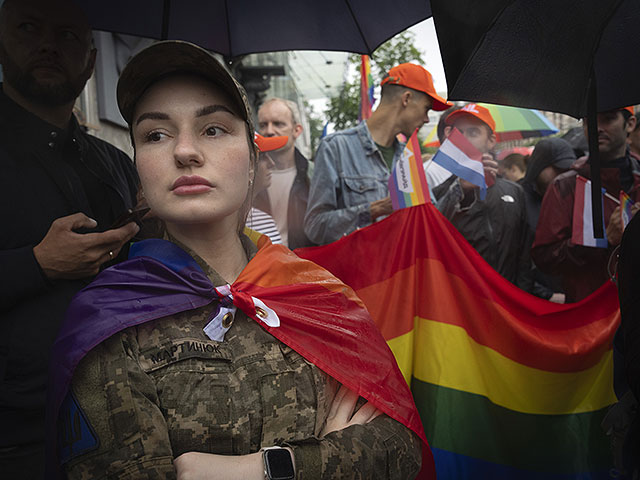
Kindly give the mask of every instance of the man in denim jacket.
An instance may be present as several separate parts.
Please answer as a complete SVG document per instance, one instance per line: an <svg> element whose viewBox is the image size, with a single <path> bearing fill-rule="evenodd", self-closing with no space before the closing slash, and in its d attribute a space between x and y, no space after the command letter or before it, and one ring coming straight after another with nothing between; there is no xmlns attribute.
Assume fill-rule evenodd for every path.
<svg viewBox="0 0 640 480"><path fill-rule="evenodd" d="M439 111L448 109L451 105L435 93L431 74L421 66L405 63L392 68L381 82L382 90L380 104L370 118L356 127L332 134L323 139L316 154L314 174L311 183L309 198L304 224L305 233L314 243L325 244L335 241L359 228L363 227L392 212L387 183L394 160L402 154L405 144L395 138L400 133L409 138L416 129L428 122L429 109Z"/></svg>

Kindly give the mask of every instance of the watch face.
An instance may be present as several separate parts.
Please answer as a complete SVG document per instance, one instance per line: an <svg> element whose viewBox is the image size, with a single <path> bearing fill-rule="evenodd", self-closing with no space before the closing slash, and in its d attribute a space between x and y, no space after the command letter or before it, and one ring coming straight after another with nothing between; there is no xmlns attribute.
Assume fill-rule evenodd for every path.
<svg viewBox="0 0 640 480"><path fill-rule="evenodd" d="M291 455L287 449L272 449L264 451L265 464L269 480L289 480L294 479L294 470Z"/></svg>

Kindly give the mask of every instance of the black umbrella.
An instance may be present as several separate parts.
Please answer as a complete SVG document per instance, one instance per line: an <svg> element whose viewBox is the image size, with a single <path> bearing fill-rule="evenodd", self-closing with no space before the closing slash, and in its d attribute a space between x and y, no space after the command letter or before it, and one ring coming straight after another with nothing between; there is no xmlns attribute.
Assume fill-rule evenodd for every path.
<svg viewBox="0 0 640 480"><path fill-rule="evenodd" d="M640 23L640 0L482 0L430 0L449 89L449 99L481 101L566 113L577 118L588 117L590 136L589 142L592 168L594 229L596 236L603 237L600 189L600 180L597 141L596 112L640 103L640 63L634 58L640 50L640 38L637 28Z"/></svg>
<svg viewBox="0 0 640 480"><path fill-rule="evenodd" d="M246 0L77 0L87 13L91 25L95 29L157 39L177 39L190 41L230 58L252 53L288 50L328 50L370 54L382 43L401 31L431 16L428 0L309 0L279 0L275 2Z"/></svg>

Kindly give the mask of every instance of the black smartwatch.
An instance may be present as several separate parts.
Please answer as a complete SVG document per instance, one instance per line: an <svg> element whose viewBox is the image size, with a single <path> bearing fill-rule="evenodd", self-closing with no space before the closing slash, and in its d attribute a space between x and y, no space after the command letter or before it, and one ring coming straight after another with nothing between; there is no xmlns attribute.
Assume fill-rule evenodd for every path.
<svg viewBox="0 0 640 480"><path fill-rule="evenodd" d="M261 449L263 458L265 479L268 480L293 480L295 477L294 467L291 455L289 451L283 447L275 446Z"/></svg>

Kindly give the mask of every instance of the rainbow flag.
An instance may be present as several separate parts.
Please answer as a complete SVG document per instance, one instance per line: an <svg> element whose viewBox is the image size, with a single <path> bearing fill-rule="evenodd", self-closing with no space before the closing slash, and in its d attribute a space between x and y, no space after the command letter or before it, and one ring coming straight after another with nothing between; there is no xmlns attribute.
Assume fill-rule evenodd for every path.
<svg viewBox="0 0 640 480"><path fill-rule="evenodd" d="M612 375L612 339L620 318L615 286L610 282L578 304L557 305L529 295L499 276L431 204L397 211L389 217L327 246L298 250L298 254L327 268L353 288L364 302L395 355L406 381L410 384L434 457L439 480L478 479L568 480L609 478L612 462L608 440L599 425L608 407L615 402Z"/></svg>
<svg viewBox="0 0 640 480"><path fill-rule="evenodd" d="M622 225L624 230L633 217L632 210L633 201L624 191L620 191L620 212Z"/></svg>
<svg viewBox="0 0 640 480"><path fill-rule="evenodd" d="M408 141L401 157L393 165L391 174L388 181L388 186L392 203L394 210L431 202L426 176L424 171L420 149L420 143L417 137L417 129Z"/></svg>
<svg viewBox="0 0 640 480"><path fill-rule="evenodd" d="M370 59L369 55L361 55L361 103L359 117L360 121L368 119L372 112L372 108L375 102L373 80L371 72Z"/></svg>

